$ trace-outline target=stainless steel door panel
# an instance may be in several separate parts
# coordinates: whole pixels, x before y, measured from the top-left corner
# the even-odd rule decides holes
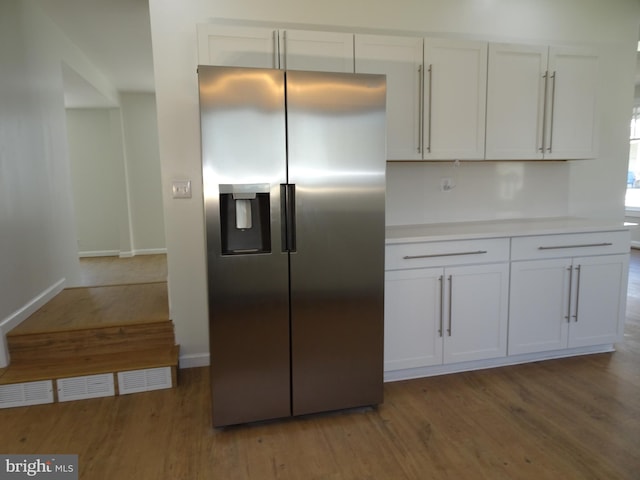
[[[289,343],[288,276],[287,254],[280,252],[280,185],[286,181],[284,82],[283,72],[269,70],[200,66],[198,70],[200,91],[203,172],[208,270],[209,311],[213,424],[219,426],[290,415],[290,366]],[[265,184],[270,191],[271,253],[221,256],[219,186]]]
[[[377,75],[358,75],[287,71],[289,182],[296,185],[296,252],[291,255],[291,289],[293,414],[301,414],[382,402],[384,243],[385,163],[385,78]]]

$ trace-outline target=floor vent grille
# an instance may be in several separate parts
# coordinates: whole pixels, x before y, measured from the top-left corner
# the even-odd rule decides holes
[[[51,379],[42,381],[3,385],[0,386],[0,408],[5,408],[53,403],[54,399],[53,394],[53,388]]]
[[[170,388],[172,387],[171,367],[161,367],[139,370],[135,370],[123,372],[118,372],[118,385],[120,394],[127,394],[155,390]]]
[[[103,397],[115,395],[114,380],[112,372],[106,374],[92,375],[61,379],[57,380],[58,402],[76,400]]]

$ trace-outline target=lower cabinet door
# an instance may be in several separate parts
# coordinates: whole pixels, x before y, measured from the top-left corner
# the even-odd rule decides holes
[[[387,271],[385,275],[385,333],[384,370],[389,371],[442,364],[442,339],[439,332],[443,314],[442,295],[443,268],[425,268],[393,271]]]
[[[622,254],[514,262],[511,267],[511,283],[509,321],[509,351],[510,355],[614,343],[620,340],[624,325],[628,270],[628,255]]]
[[[509,266],[505,263],[497,264],[451,267],[445,269],[445,293],[444,330],[443,334],[444,344],[443,360],[445,364],[449,363],[470,361],[507,356],[508,297],[509,291]]]
[[[569,324],[571,259],[557,259],[513,262],[511,266],[511,277],[509,339],[509,354],[513,355],[561,349],[566,348]]]
[[[568,347],[577,347],[613,343],[621,339],[624,327],[629,255],[617,255],[573,258],[573,276],[574,292],[573,309],[570,322]]]

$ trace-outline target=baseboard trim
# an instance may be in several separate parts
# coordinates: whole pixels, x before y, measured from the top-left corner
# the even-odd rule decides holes
[[[384,382],[392,382],[447,374],[456,373],[508,366],[541,361],[564,358],[583,355],[614,352],[615,348],[613,344],[599,345],[573,348],[528,354],[514,355],[492,359],[458,363],[454,364],[429,366],[389,371],[384,371]]]
[[[118,250],[102,250],[100,251],[88,251],[78,252],[79,259],[80,258],[102,257],[111,256],[118,256],[121,252]]]
[[[10,361],[6,338],[6,334],[17,326],[63,290],[66,280],[64,277],[26,303],[25,305],[8,316],[0,322],[0,369],[8,366]]]
[[[179,361],[179,368],[182,369],[210,366],[210,353],[203,353],[201,354],[193,354],[180,356]]]
[[[153,249],[141,249],[129,251],[112,250],[90,251],[86,251],[78,252],[78,257],[81,258],[104,257],[111,257],[128,258],[140,255],[167,254],[167,248],[155,248]]]
[[[128,252],[121,252],[120,255],[121,257],[128,256],[144,255],[163,254],[167,253],[167,248],[156,248],[154,249],[138,249]]]

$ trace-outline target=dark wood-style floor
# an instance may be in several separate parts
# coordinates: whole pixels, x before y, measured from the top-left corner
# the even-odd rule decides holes
[[[0,454],[79,454],[80,479],[256,479],[327,480],[350,479],[400,480],[405,479],[499,480],[640,479],[640,253],[633,251],[625,337],[616,352],[385,384],[385,403],[377,408],[216,430],[211,428],[208,368],[181,370],[179,388],[133,395],[29,407],[0,410]]]

